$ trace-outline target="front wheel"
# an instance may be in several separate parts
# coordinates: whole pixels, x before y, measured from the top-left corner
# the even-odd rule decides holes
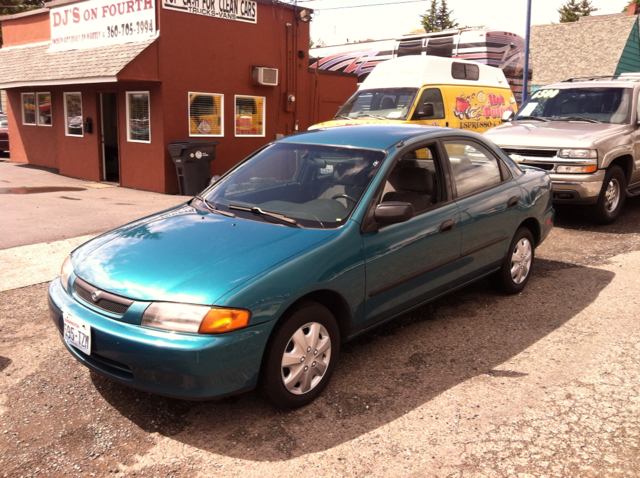
[[[626,197],[626,178],[624,173],[619,166],[613,165],[607,170],[601,191],[596,204],[590,209],[589,219],[594,222],[600,224],[609,224],[615,221],[620,213]]]
[[[277,408],[298,408],[310,403],[321,394],[329,381],[337,362],[340,346],[340,332],[335,319],[327,308],[318,303],[310,302],[292,311],[275,329],[265,354],[261,376],[261,386],[264,396]]]
[[[504,262],[499,272],[496,274],[497,284],[501,290],[508,294],[516,294],[522,291],[525,287],[529,280],[534,258],[534,241],[529,228],[521,227],[516,232],[507,252]]]

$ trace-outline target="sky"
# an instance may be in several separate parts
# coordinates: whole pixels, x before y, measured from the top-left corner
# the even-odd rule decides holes
[[[311,38],[316,44],[320,39],[328,45],[371,39],[388,39],[403,35],[413,29],[421,27],[420,15],[427,12],[432,0],[298,0],[298,5],[308,7],[314,10],[311,25]],[[524,36],[526,27],[526,14],[527,0],[447,0],[448,9],[453,10],[451,17],[461,26],[476,26],[483,25],[488,28],[508,31]],[[531,25],[554,23],[559,22],[558,10],[567,0],[531,0],[532,7],[531,18]],[[625,0],[591,0],[591,4],[599,10],[591,15],[619,13],[629,2]],[[407,2],[390,5],[379,5],[401,1]],[[358,6],[365,5],[365,7],[347,8],[335,8]]]

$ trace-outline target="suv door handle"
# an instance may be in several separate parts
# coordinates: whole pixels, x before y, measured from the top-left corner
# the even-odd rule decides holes
[[[507,208],[512,208],[518,205],[518,197],[516,196],[510,198],[507,204]]]
[[[447,233],[452,231],[455,227],[455,222],[452,218],[443,222],[440,227],[440,233]]]

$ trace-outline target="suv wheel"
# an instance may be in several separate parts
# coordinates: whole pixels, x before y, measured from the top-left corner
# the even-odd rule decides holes
[[[589,216],[592,221],[599,224],[609,224],[615,221],[619,215],[625,201],[626,195],[626,181],[625,174],[619,166],[613,165],[608,168],[598,200],[591,210]]]

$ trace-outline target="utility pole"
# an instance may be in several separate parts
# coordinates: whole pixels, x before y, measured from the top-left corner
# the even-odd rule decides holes
[[[530,53],[529,49],[530,39],[530,32],[531,10],[531,0],[527,0],[527,5],[526,24],[524,62],[523,79],[522,104],[527,100],[528,92],[529,59]]]

